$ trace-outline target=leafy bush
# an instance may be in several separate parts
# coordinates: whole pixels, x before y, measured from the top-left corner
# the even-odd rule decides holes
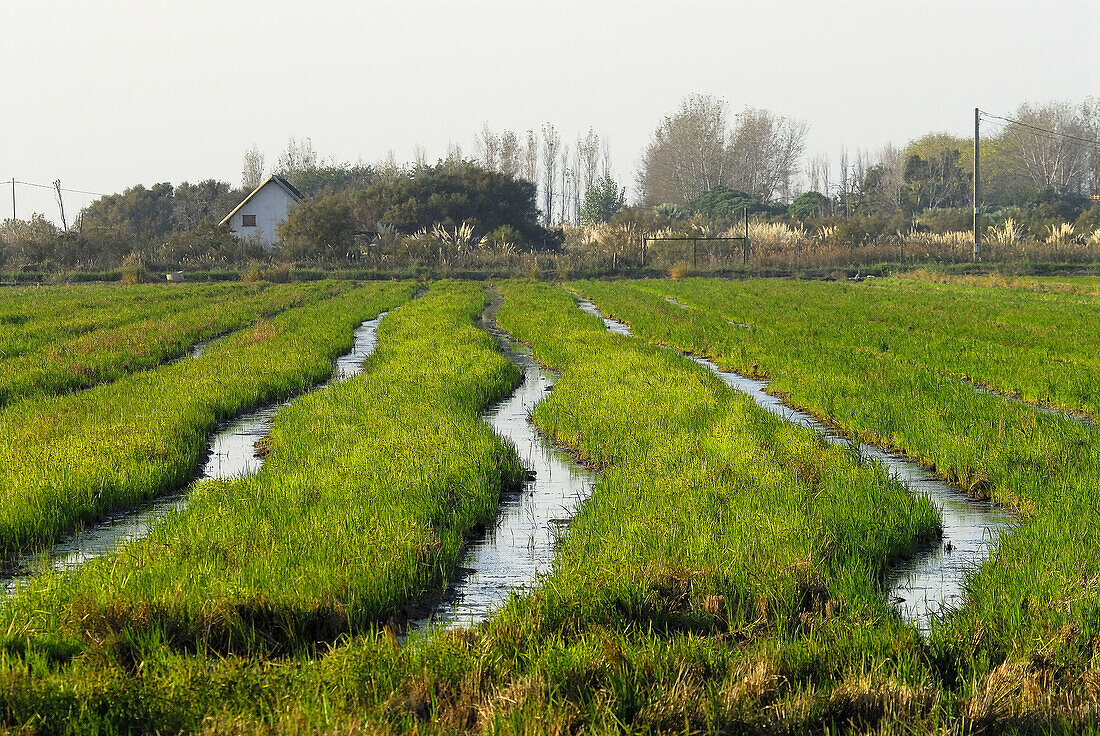
[[[124,284],[128,284],[151,283],[157,280],[152,273],[147,270],[143,261],[140,258],[130,257],[123,261],[120,273],[120,282]]]
[[[689,205],[689,210],[701,216],[719,230],[728,227],[742,219],[746,210],[750,214],[771,214],[776,213],[773,209],[748,193],[730,188],[720,184],[705,193]]]
[[[377,183],[353,195],[350,200],[356,223],[363,229],[375,229],[380,223],[409,234],[423,228],[432,229],[436,224],[450,230],[465,223],[472,227],[475,240],[505,225],[513,227],[522,237],[524,245],[543,248],[555,246],[554,240],[538,222],[538,210],[535,202],[536,188],[534,184],[466,162],[449,162],[418,168],[389,180]]]
[[[344,199],[334,195],[329,195],[301,202],[279,227],[279,254],[286,259],[300,259],[330,261],[348,258],[352,255],[355,226],[351,207]]]
[[[820,193],[813,190],[802,194],[794,200],[788,208],[788,215],[799,220],[805,220],[823,217],[829,212],[829,199]]]
[[[621,188],[606,172],[603,177],[585,192],[583,205],[580,212],[580,219],[583,224],[596,224],[609,221],[625,204],[625,188]]]
[[[942,208],[927,211],[918,218],[918,222],[926,227],[932,232],[939,233],[972,229],[973,223],[973,209],[959,208]]]

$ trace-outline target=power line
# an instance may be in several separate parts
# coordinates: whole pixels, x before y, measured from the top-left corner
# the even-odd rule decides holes
[[[1029,128],[1032,136],[1037,140],[1056,141],[1060,140],[1063,135],[1057,133],[1035,128],[1035,126],[1024,126]],[[999,122],[993,121],[988,118],[983,116],[982,121],[989,124],[996,125],[1002,133],[1008,130],[1013,122]]]
[[[1056,136],[1095,146],[1100,147],[1100,141],[1081,137],[1058,131],[1043,128],[1006,117],[996,115],[979,110],[981,116],[987,119],[994,119],[999,120],[1025,128],[1049,136]]]
[[[28,186],[43,188],[53,190],[58,189],[52,184],[41,184],[28,182],[19,180],[10,179],[3,182],[8,184],[13,183]],[[103,193],[81,190],[65,188],[61,188],[61,191],[65,192],[87,194],[97,196],[109,196]]]

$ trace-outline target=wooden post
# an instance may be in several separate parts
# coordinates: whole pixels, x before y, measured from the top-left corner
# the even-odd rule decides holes
[[[749,233],[749,222],[747,206],[743,211],[744,222],[743,261],[743,265],[748,265],[750,248]]]
[[[972,189],[973,199],[973,260],[976,262],[980,260],[981,252],[981,238],[980,189],[979,155],[980,151],[980,109],[975,107],[974,128],[974,140],[973,185]]]

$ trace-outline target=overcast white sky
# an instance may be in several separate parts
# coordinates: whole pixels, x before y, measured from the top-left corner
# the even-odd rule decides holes
[[[974,108],[1008,114],[1021,103],[1100,96],[1100,57],[1094,44],[1100,25],[1098,0],[817,0],[712,0],[648,2],[484,0],[317,0],[313,2],[0,0],[0,179],[47,183],[60,178],[65,187],[112,193],[132,185],[216,178],[239,184],[242,153],[255,143],[272,164],[291,136],[310,138],[323,159],[378,161],[392,149],[399,161],[411,160],[419,143],[432,161],[444,155],[451,140],[472,154],[474,135],[486,121],[495,129],[527,130],[550,120],[570,143],[590,126],[609,140],[618,179],[629,185],[654,127],[689,93],[708,93],[727,99],[733,112],[750,105],[808,121],[807,155],[826,152],[835,164],[841,148],[874,150],[889,142],[901,145],[932,130],[971,135]],[[38,211],[58,220],[53,193],[20,186],[17,191],[19,217]],[[11,216],[11,187],[0,184],[0,218]],[[74,211],[95,197],[69,194],[65,209]]]

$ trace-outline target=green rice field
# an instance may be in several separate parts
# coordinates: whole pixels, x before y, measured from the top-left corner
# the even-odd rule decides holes
[[[1089,277],[950,277],[919,273],[860,281],[726,280],[339,282],[80,286],[0,289],[0,557],[9,576],[0,608],[0,734],[425,734],[1090,733],[1100,728],[1100,283]],[[213,437],[257,408],[279,405],[257,449],[262,465],[233,478],[203,476]],[[576,475],[551,477],[518,440],[487,421],[525,387],[534,393],[514,410]],[[962,532],[948,524],[944,505],[864,451],[873,446],[943,489],[976,521]],[[107,554],[53,566],[57,544],[126,521]],[[942,576],[919,620],[902,611],[899,579]],[[473,623],[431,623],[478,586],[494,591]],[[366,335],[371,343],[356,373],[329,381],[337,361]],[[182,500],[154,519],[141,510],[165,498]],[[547,529],[531,528],[550,487]],[[741,384],[765,390],[769,407]]]

